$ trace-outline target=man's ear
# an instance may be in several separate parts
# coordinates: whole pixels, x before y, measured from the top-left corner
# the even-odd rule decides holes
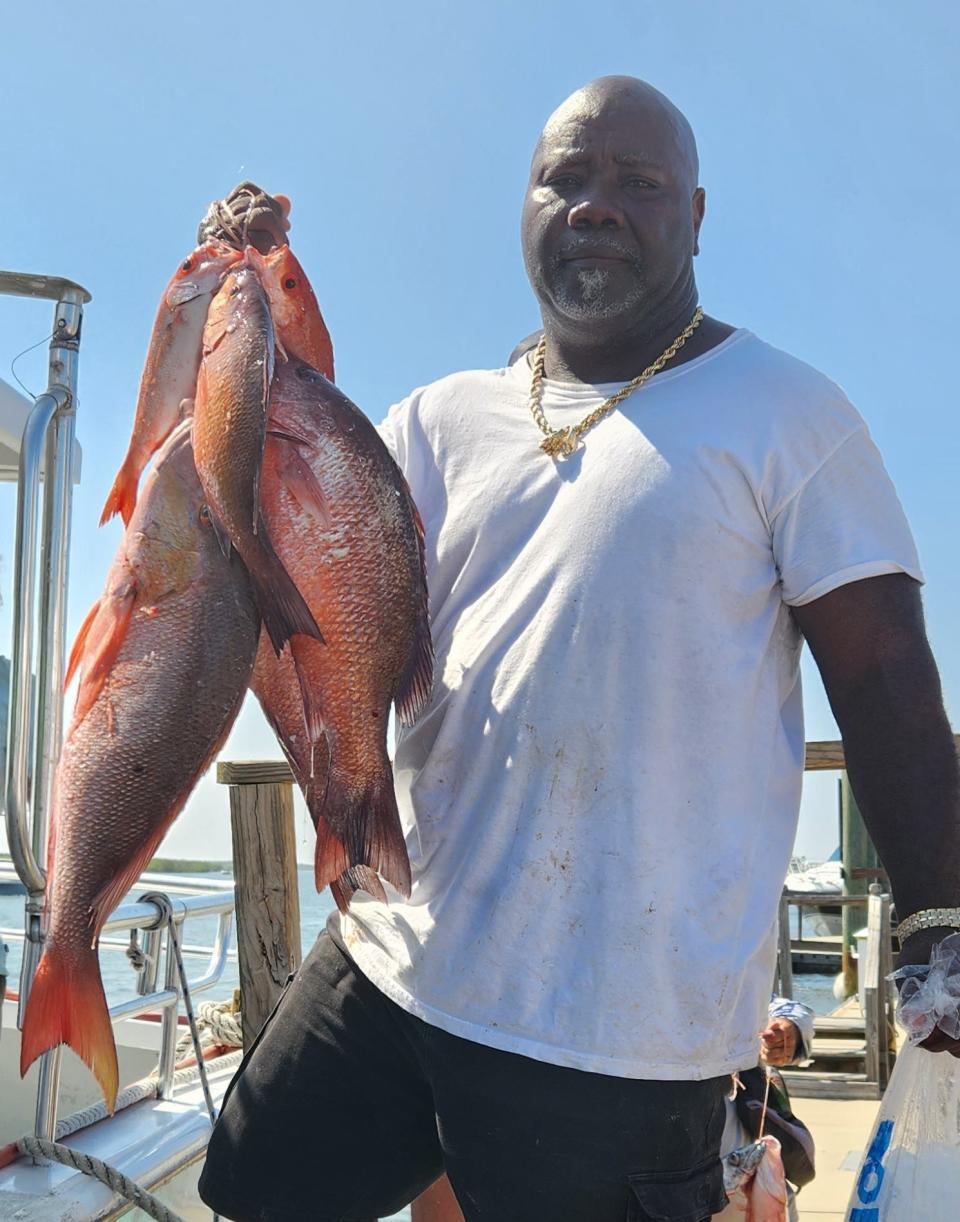
[[[705,213],[705,192],[704,188],[698,186],[695,191],[692,198],[692,207],[694,238],[694,255],[699,255],[699,234]]]

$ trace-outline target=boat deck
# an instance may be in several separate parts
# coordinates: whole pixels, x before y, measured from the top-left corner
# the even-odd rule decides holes
[[[863,1152],[869,1140],[875,1118],[880,1105],[878,1100],[806,1098],[793,1100],[796,1113],[811,1130],[816,1144],[816,1178],[799,1193],[797,1200],[800,1222],[825,1222],[829,1219],[842,1222]]]

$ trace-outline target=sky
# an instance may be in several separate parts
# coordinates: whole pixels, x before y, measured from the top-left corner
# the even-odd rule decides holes
[[[174,1],[160,6],[92,1],[88,5],[5,6],[0,143],[4,203],[0,266],[72,277],[90,289],[81,349],[78,432],[84,451],[83,478],[75,493],[68,622],[69,639],[99,593],[121,534],[116,521],[98,530],[99,511],[126,448],[142,363],[160,292],[192,242],[206,204],[246,177],[293,199],[291,243],[312,280],[335,342],[338,383],[375,422],[409,390],[457,369],[498,366],[539,320],[521,262],[517,222],[532,148],[544,120],[566,95],[596,75],[627,73],[648,79],[684,109],[698,137],[708,207],[696,271],[705,310],[803,358],[837,380],[866,417],[908,512],[926,573],[925,610],[952,723],[960,729],[960,575],[956,561],[958,423],[954,291],[960,273],[954,229],[960,174],[959,17],[952,3],[843,0],[788,6],[757,0],[581,3],[385,4],[233,3],[221,12]],[[163,845],[167,856],[226,858],[231,854],[227,796],[208,773]],[[827,857],[837,843],[836,773],[807,783],[796,850],[815,860]],[[45,304],[0,299],[0,376],[11,383],[14,357],[49,334],[51,311]],[[14,489],[0,485],[0,653],[9,653]],[[250,697],[221,758],[279,758],[280,751]],[[805,660],[807,739],[838,736],[814,668]],[[45,386],[45,344],[14,366],[34,394]],[[309,861],[312,837],[299,806],[298,853]]]

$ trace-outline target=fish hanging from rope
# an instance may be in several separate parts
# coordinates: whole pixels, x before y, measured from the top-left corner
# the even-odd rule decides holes
[[[77,700],[55,775],[48,863],[48,926],[43,953],[26,1006],[21,1049],[21,1074],[42,1052],[66,1042],[91,1068],[112,1111],[118,1088],[117,1054],[99,967],[97,944],[104,922],[138,878],[199,779],[226,739],[246,692],[260,632],[260,620],[248,575],[237,557],[229,561],[216,538],[194,465],[188,422],[170,436],[145,482],[100,599],[83,622],[70,658],[67,680],[80,673]]]
[[[774,1137],[767,1135],[724,1156],[724,1187],[729,1203],[719,1214],[714,1215],[714,1222],[788,1222],[786,1184],[779,1143]]]
[[[127,526],[136,503],[138,483],[149,460],[184,416],[191,412],[201,358],[203,334],[209,306],[229,267],[241,260],[242,254],[219,240],[207,240],[181,262],[162,295],[151,336],[141,380],[131,437],[125,457],[108,495],[100,520],[101,526],[118,512]]]
[[[227,554],[234,547],[247,567],[266,631],[278,656],[289,637],[300,634],[323,641],[322,631],[277,553],[261,509],[261,473],[267,425],[267,413],[275,362],[275,331],[269,301],[254,269],[244,260],[229,270],[211,303],[203,333],[202,357],[197,378],[192,428],[195,463],[215,530]]]
[[[330,884],[338,906],[345,910],[354,891],[361,888],[386,900],[379,874],[403,895],[410,894],[410,868],[396,803],[385,736],[391,702],[403,724],[415,719],[427,700],[432,682],[433,655],[429,629],[423,529],[405,481],[370,422],[326,377],[310,366],[291,360],[279,364],[271,393],[262,487],[263,511],[278,542],[278,552],[324,631],[324,647],[301,636],[291,642],[292,661],[273,659],[261,644],[251,685],[285,747],[316,827],[315,881],[318,889]],[[293,276],[262,273],[282,347],[327,362],[318,309],[303,301],[285,317],[278,295]],[[254,268],[272,260],[281,273],[291,270],[286,250],[252,261]],[[303,704],[297,703],[294,682],[300,689]]]

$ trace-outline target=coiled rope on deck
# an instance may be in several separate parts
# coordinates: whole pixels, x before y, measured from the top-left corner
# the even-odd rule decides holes
[[[197,1007],[197,1025],[200,1036],[201,1045],[204,1049],[217,1046],[232,1048],[241,1048],[243,1042],[241,1013],[235,1001],[202,1001]],[[176,1060],[180,1061],[193,1046],[192,1032],[187,1031],[181,1038],[176,1047]]]
[[[158,1222],[185,1222],[182,1218],[169,1209],[158,1199],[120,1171],[93,1156],[32,1134],[20,1139],[17,1144],[22,1153],[35,1157],[43,1157],[71,1167],[83,1173],[94,1177],[134,1204]]]

